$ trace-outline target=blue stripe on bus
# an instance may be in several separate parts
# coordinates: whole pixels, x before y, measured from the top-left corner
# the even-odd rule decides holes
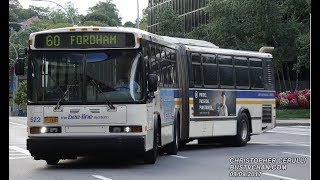
[[[174,89],[174,98],[181,98],[181,95],[180,90],[176,89],[175,91]],[[193,98],[193,90],[189,90],[189,97],[192,98]]]
[[[260,98],[271,99],[275,98],[275,92],[271,92],[255,91],[237,91],[236,93],[236,97],[239,98]]]
[[[180,98],[181,97],[180,92],[179,90],[174,90],[174,98]]]
[[[269,91],[270,92],[262,91],[236,91],[236,97],[239,98],[260,98],[271,99],[275,98],[275,92]],[[176,89],[172,91],[174,91],[174,98],[181,98],[181,95],[180,90]],[[193,98],[194,92],[194,90],[189,90],[189,97],[192,98]]]
[[[193,93],[194,91],[193,90],[189,90],[189,98],[192,97],[193,99],[194,94]]]

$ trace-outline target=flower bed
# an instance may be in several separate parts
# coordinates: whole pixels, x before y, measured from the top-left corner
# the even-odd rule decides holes
[[[308,89],[304,89],[306,90],[293,91],[295,92],[288,91],[284,92],[276,93],[276,106],[277,108],[290,109],[302,109],[309,108],[310,106],[310,97],[311,91]]]

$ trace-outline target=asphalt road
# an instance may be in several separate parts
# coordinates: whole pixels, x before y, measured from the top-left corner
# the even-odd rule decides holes
[[[263,134],[253,136],[248,145],[244,147],[226,147],[219,145],[198,145],[195,140],[178,152],[177,156],[164,155],[159,157],[155,165],[146,165],[138,159],[128,158],[117,159],[109,157],[105,158],[90,158],[86,157],[75,160],[60,160],[59,165],[55,166],[48,166],[44,160],[37,161],[33,160],[26,148],[26,140],[27,136],[26,127],[26,118],[19,117],[9,117],[9,179],[12,180],[45,180],[71,179],[82,180],[86,179],[93,180],[151,180],[155,179],[164,180],[176,179],[191,180],[209,180],[238,179],[295,180],[309,180],[311,168],[310,161],[310,126],[279,126],[272,130]],[[257,175],[261,177],[249,178],[230,177],[236,175]],[[249,168],[260,168],[274,167],[274,170],[248,170]],[[270,160],[271,164],[265,161],[257,165],[260,160]],[[243,170],[237,170],[239,167],[247,169]],[[252,163],[242,162],[240,161],[252,161]]]

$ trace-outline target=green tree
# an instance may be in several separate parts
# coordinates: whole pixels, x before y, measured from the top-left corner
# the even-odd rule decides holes
[[[178,17],[178,16],[171,6],[165,6],[165,7],[157,12],[158,19],[159,25],[159,35],[171,36],[176,37],[184,37],[184,32],[183,34],[184,29],[183,28],[183,24],[182,19]]]
[[[298,88],[298,84],[299,74],[305,69],[310,69],[310,24],[311,8],[311,4],[310,0],[286,0],[283,4],[283,19],[290,23],[295,24],[296,33],[293,39],[292,53],[294,55],[295,63],[292,69],[296,71],[296,89]]]
[[[73,3],[69,2],[67,2],[65,6],[65,8],[68,12],[69,15],[70,16],[72,17],[74,21],[75,25],[81,24],[81,20],[84,16],[79,14],[79,12],[77,8],[75,8]],[[68,22],[72,23],[70,22],[72,21],[69,21]],[[70,20],[70,17],[69,18],[69,20]]]
[[[22,8],[18,0],[9,0],[9,22],[18,22],[18,13]],[[13,33],[10,30],[17,31],[21,28],[20,27],[18,24],[9,24],[9,29],[9,33]]]
[[[257,51],[262,46],[271,46],[275,47],[273,54],[276,73],[278,77],[280,86],[280,74],[284,81],[284,74],[283,69],[287,69],[288,75],[290,70],[287,65],[286,60],[291,59],[297,62],[294,68],[297,70],[308,66],[309,58],[308,56],[309,52],[309,28],[310,0],[271,0],[267,1],[263,0],[211,0],[207,6],[206,11],[209,15],[210,19],[208,24],[197,27],[192,32],[187,34],[187,37],[206,40],[211,42],[221,47],[226,48]],[[287,89],[286,85],[283,84],[286,91]]]
[[[43,7],[31,6],[28,8],[32,10],[31,11],[35,12],[37,15],[39,19],[49,19],[50,13],[51,10],[55,11],[54,10],[47,7],[45,8]]]
[[[143,16],[139,23],[140,23],[139,26],[140,29],[146,31],[148,30],[148,14],[147,9],[143,9]]]
[[[37,12],[34,11],[30,8],[26,9],[21,9],[18,13],[18,21],[21,22],[32,17],[37,16],[38,16]]]
[[[81,24],[84,26],[98,26],[102,27],[107,26],[106,24],[99,21],[86,21]]]
[[[20,84],[16,94],[16,96],[14,100],[17,105],[21,108],[23,109],[24,113],[26,113],[27,107],[26,105],[27,101],[27,81],[22,81]]]
[[[106,1],[102,1],[98,2],[95,6],[89,8],[89,13],[82,19],[82,23],[84,23],[86,21],[97,21],[105,24],[108,26],[121,26],[121,17],[119,17],[118,10],[112,0],[104,0]]]
[[[126,27],[136,27],[136,26],[133,22],[129,21],[125,22],[123,26]]]
[[[207,27],[209,28],[205,38],[217,44],[221,47],[237,49],[257,50],[262,46],[275,46],[279,33],[281,19],[280,8],[277,4],[277,0],[271,0],[267,1],[263,0],[230,0],[226,1],[222,0],[215,0],[210,2],[207,9],[206,9],[210,17],[210,22]]]

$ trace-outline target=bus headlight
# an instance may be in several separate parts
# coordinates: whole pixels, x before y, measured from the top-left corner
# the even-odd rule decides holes
[[[40,132],[42,133],[46,133],[47,132],[47,128],[45,127],[41,127]]]
[[[30,127],[30,134],[38,134],[42,133],[40,134],[49,133],[61,133],[61,127]]]
[[[124,128],[124,131],[127,132],[131,132],[131,128],[127,126],[127,127]]]

